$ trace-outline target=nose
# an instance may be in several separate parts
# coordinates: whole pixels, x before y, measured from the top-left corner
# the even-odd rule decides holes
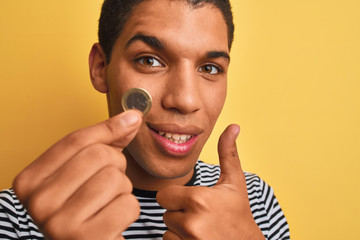
[[[165,91],[163,95],[162,102],[162,106],[166,109],[184,114],[187,114],[197,112],[201,107],[201,100],[200,81],[199,77],[197,73],[191,65],[192,64],[183,64],[171,70],[171,71],[168,75]]]

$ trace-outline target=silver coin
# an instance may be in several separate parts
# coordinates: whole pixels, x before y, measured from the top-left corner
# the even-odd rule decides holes
[[[145,89],[139,88],[132,88],[128,90],[127,90],[122,97],[122,106],[124,110],[125,111],[131,109],[137,109],[139,110],[145,115],[149,112],[152,104],[152,100],[151,96]]]

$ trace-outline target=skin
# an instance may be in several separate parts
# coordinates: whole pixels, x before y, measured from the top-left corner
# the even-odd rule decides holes
[[[193,167],[203,147],[211,132],[224,104],[226,94],[227,72],[229,63],[226,25],[219,10],[209,7],[192,10],[180,1],[145,1],[137,7],[134,13],[125,26],[123,32],[115,44],[112,54],[112,58],[108,66],[104,64],[105,58],[99,45],[95,45],[91,53],[91,58],[96,66],[104,66],[92,72],[94,87],[100,91],[107,93],[110,117],[123,111],[121,104],[121,97],[126,90],[133,87],[142,87],[150,93],[153,99],[152,109],[146,116],[135,139],[127,146],[126,153],[128,164],[127,173],[136,188],[151,190],[156,190],[171,184],[185,184],[191,177],[193,173]],[[164,152],[154,139],[151,128],[166,132],[177,133],[198,134],[198,139],[194,147],[189,153],[182,155]],[[149,43],[139,35],[155,38],[160,43],[157,45]],[[220,53],[224,54],[217,57],[209,57],[209,53]],[[153,60],[152,64],[143,62]],[[210,68],[210,73],[206,72],[206,68]],[[204,22],[205,17],[208,21]]]
[[[140,210],[137,200],[131,193],[133,187],[158,191],[157,200],[167,210],[163,220],[169,229],[163,239],[264,239],[252,216],[248,200],[245,180],[236,149],[236,139],[240,130],[237,125],[230,125],[219,139],[219,156],[222,175],[214,188],[182,186],[192,177],[194,166],[202,148],[212,130],[224,103],[226,94],[227,69],[229,64],[226,25],[219,10],[207,5],[197,9],[191,9],[181,1],[150,0],[138,5],[115,44],[110,64],[106,62],[104,52],[99,44],[94,44],[89,57],[90,76],[94,87],[99,91],[107,94],[110,119],[93,126],[69,134],[49,149],[18,175],[14,181],[13,187],[18,197],[44,235],[50,239],[123,239],[121,233],[138,218]],[[153,99],[153,107],[145,117],[136,110],[122,112],[121,97],[126,90],[133,87],[143,87],[149,91]],[[172,133],[184,133],[194,135],[194,145],[186,152],[167,151],[156,139],[153,128]],[[219,218],[222,222],[222,228],[218,227]]]
[[[126,164],[125,157],[122,153],[123,148],[130,142],[137,132],[141,123],[141,114],[134,110],[119,115],[86,129],[82,129],[68,135],[54,145],[20,173],[15,179],[13,185],[15,193],[45,237],[49,239],[123,239],[121,233],[134,221],[138,218],[140,209],[136,198],[131,194],[132,184],[125,174]]]

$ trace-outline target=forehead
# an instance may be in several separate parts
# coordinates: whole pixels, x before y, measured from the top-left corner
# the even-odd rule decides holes
[[[210,46],[224,50],[228,50],[228,43],[227,26],[220,10],[211,4],[206,4],[200,7],[195,8],[184,1],[180,0],[149,0],[143,2],[136,6],[125,25],[120,37],[124,42],[138,33],[155,36],[160,39],[164,40],[165,44],[172,42],[177,43],[185,47],[191,45],[194,47],[203,45],[205,43]]]

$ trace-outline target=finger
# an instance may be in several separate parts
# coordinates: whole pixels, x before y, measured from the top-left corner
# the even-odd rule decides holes
[[[42,222],[61,208],[63,208],[64,203],[90,179],[103,170],[110,167],[116,169],[121,174],[125,176],[125,158],[123,154],[115,149],[106,145],[96,144],[83,150],[61,168],[48,179],[31,195],[29,203],[24,203],[37,223]],[[109,182],[109,186],[114,186],[118,179],[114,179],[114,183]],[[105,186],[99,187],[99,189],[104,189]],[[127,190],[131,193],[131,188]],[[96,188],[94,183],[92,187]]]
[[[156,199],[160,206],[168,210],[168,211],[172,211],[197,212],[208,208],[209,203],[213,197],[212,193],[210,188],[207,187],[195,186],[190,187],[186,186],[182,186],[174,185],[161,189],[157,194]]]
[[[170,230],[169,230],[165,232],[163,236],[163,240],[181,240],[184,238],[182,238],[175,233]]]
[[[239,181],[243,173],[241,167],[240,161],[237,150],[236,142],[240,129],[238,125],[233,125],[228,126],[225,130],[220,137],[218,144],[218,150],[220,166],[221,170],[221,174],[217,184],[231,183],[235,183]]]
[[[62,237],[61,239],[123,239],[121,233],[133,222],[138,218],[140,211],[139,203],[135,197],[131,194],[121,194],[114,199],[90,218],[81,223],[74,223],[63,211],[49,219],[46,224],[42,229],[46,235],[50,236],[55,239],[58,236],[67,236],[66,238]]]
[[[185,215],[184,211],[180,211],[182,210],[178,211],[166,211],[163,216],[163,220],[168,229],[172,232],[180,236],[183,235],[184,235],[184,226],[186,222],[185,221]]]
[[[157,192],[156,199],[160,206],[170,211],[176,211],[184,209],[186,206],[186,202],[185,204],[186,197],[188,194],[188,187],[175,185],[171,185],[173,186],[166,187]]]
[[[50,166],[46,165],[49,170],[56,169],[72,156],[87,146],[97,143],[101,143],[111,145],[116,145],[120,148],[124,148],[133,138],[136,134],[141,124],[141,112],[134,110],[127,111],[113,117],[102,122],[87,128],[79,130],[70,134],[61,140],[46,152],[36,161],[31,166],[31,168],[35,168],[41,165],[51,162]]]
[[[70,198],[66,203],[61,209],[62,214],[66,216],[72,216],[73,220],[77,222],[82,222],[90,218],[98,212],[118,196],[122,194],[130,194],[132,191],[132,185],[130,181],[126,175],[117,169],[113,167],[106,167],[100,171],[96,174],[90,179],[75,193]]]
[[[58,142],[31,164],[21,173],[14,179],[13,187],[20,200],[27,198],[30,192],[31,192],[45,179],[50,176],[74,155],[84,148],[92,144],[99,143],[116,145],[120,149],[125,147],[135,136],[141,124],[141,113],[135,110],[131,110],[115,116],[105,121],[84,129],[75,132],[70,134]]]
[[[62,193],[70,192],[67,195],[71,194],[88,179],[98,171],[107,166],[111,166],[116,168],[120,171],[125,172],[126,166],[126,160],[124,155],[118,150],[105,144],[94,144],[82,150],[50,176],[44,181],[40,190],[45,190],[46,188],[50,195],[60,197],[56,189],[63,189]]]
[[[109,234],[113,235],[109,239],[111,239],[120,236],[122,232],[126,230],[129,226],[131,224],[137,220],[140,214],[140,207],[138,201],[133,194],[122,194],[116,198],[94,216],[86,221],[84,225],[84,231],[85,231],[96,237],[93,239],[107,239],[103,237]],[[103,226],[100,229],[99,226]]]

